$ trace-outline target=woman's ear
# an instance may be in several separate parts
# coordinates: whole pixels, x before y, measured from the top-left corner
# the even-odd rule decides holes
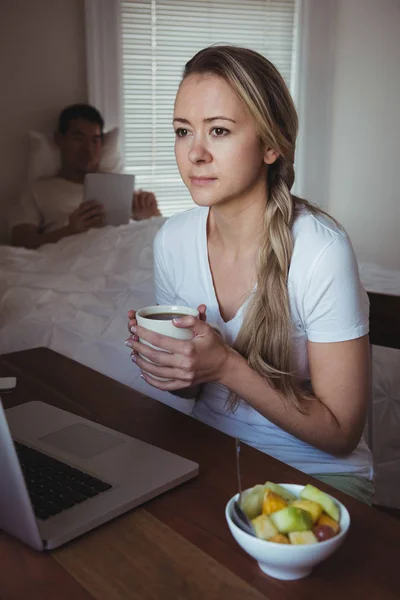
[[[264,163],[267,164],[272,164],[279,158],[280,154],[279,152],[272,148],[266,148],[266,149],[264,153]]]

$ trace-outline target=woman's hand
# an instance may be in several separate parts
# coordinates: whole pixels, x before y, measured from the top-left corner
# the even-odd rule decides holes
[[[193,336],[192,340],[179,340],[150,331],[133,323],[135,319],[135,311],[129,311],[129,327],[133,334],[126,343],[132,348],[132,359],[143,372],[143,378],[150,384],[159,389],[171,391],[189,387],[210,381],[218,381],[222,375],[227,357],[230,349],[215,330],[205,322],[205,306],[201,305],[199,309],[200,319],[190,316],[174,320],[174,325],[180,328],[187,328],[192,330]],[[157,350],[139,342],[138,337],[163,350]],[[152,375],[164,378],[168,381],[155,379]],[[151,361],[150,363],[139,356],[139,353]]]

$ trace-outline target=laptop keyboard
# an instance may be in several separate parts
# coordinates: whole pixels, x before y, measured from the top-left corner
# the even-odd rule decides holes
[[[103,481],[66,464],[41,452],[26,446],[18,442],[14,442],[19,460],[36,517],[44,520],[90,498],[110,489],[111,485]]]

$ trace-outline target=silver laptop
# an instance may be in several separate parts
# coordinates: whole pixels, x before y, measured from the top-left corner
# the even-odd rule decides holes
[[[39,401],[32,401],[4,411],[0,400],[0,528],[18,538],[36,550],[53,549],[74,538],[166,491],[198,475],[198,464],[184,458],[65,411]]]

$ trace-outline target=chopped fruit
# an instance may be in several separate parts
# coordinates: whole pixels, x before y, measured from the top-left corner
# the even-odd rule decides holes
[[[263,514],[269,515],[286,507],[288,503],[279,495],[267,489],[265,492],[263,504],[262,509]]]
[[[279,533],[278,533],[267,540],[270,542],[272,542],[282,544],[290,544],[290,542],[287,536]]]
[[[255,518],[262,512],[262,508],[264,496],[264,485],[257,485],[252,488],[244,492],[242,497],[241,504],[242,509],[250,520]]]
[[[267,515],[260,515],[251,521],[252,524],[257,536],[258,537],[265,540],[269,540],[272,537],[277,535],[277,530],[270,519]]]
[[[288,533],[292,531],[297,531],[312,530],[312,519],[310,513],[293,506],[289,506],[276,512],[272,513],[270,517],[273,523],[280,533]]]
[[[257,485],[245,491],[242,496],[241,507],[251,521],[256,537],[262,540],[279,544],[296,545],[307,545],[327,541],[340,533],[340,510],[338,502],[317,488],[311,485],[307,485],[296,495],[286,490],[283,486],[267,481],[265,485]]]
[[[267,481],[265,485],[265,488],[270,490],[276,494],[277,494],[287,501],[295,500],[296,496],[291,492],[287,490],[283,487],[278,484],[272,483],[274,482]]]
[[[300,493],[300,498],[313,501],[321,505],[324,511],[325,512],[336,521],[339,521],[340,515],[339,508],[333,499],[325,493],[312,485],[308,484],[303,489]]]
[[[331,527],[335,534],[339,533],[340,528],[339,523],[327,515],[322,513],[317,522],[317,525],[325,525]]]
[[[330,526],[326,525],[316,525],[313,530],[316,537],[319,542],[324,541],[333,537],[336,535],[332,528]]]
[[[321,515],[323,510],[321,505],[315,502],[308,500],[303,500],[299,499],[301,500],[296,500],[290,503],[291,506],[295,506],[304,510],[310,513],[314,524],[316,523]]]
[[[289,537],[291,544],[297,545],[302,544],[316,544],[318,541],[316,537],[312,531],[295,531],[289,533]]]

